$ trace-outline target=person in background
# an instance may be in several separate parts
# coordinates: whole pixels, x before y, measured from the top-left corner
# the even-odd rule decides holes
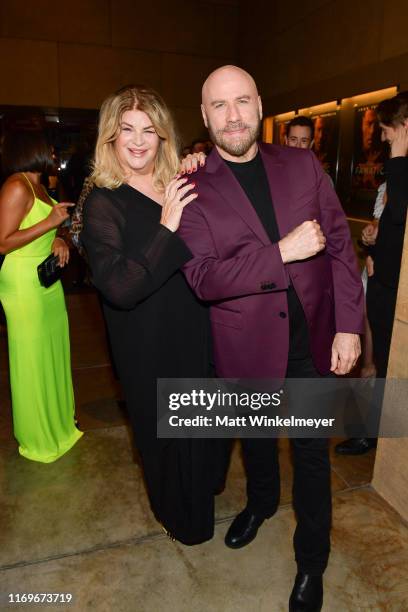
[[[396,96],[380,103],[377,110],[381,131],[381,140],[388,143],[390,150],[389,158],[385,163],[385,183],[382,199],[377,198],[374,216],[379,216],[379,221],[368,225],[363,231],[363,240],[370,248],[370,260],[368,264],[367,294],[366,298],[368,319],[371,330],[373,343],[373,353],[377,379],[376,387],[379,406],[381,404],[384,380],[387,375],[388,363],[394,319],[407,214],[408,194],[408,92],[402,92]],[[336,453],[355,455],[365,453],[376,446],[377,438],[351,438],[337,445]]]
[[[69,250],[64,241],[56,236],[56,230],[68,217],[68,208],[74,205],[65,202],[58,204],[50,197],[40,182],[41,173],[53,173],[53,162],[50,150],[41,132],[33,131],[14,131],[7,134],[3,146],[3,163],[9,175],[0,192],[0,252],[6,255],[0,271],[0,298],[6,315],[7,323],[14,433],[19,445],[19,453],[27,459],[46,463],[54,461],[69,451],[83,434],[74,425],[74,396],[72,387],[68,322],[63,290],[60,280],[46,289],[41,285],[37,273],[37,266],[52,253],[59,256],[59,266],[65,266],[69,259]]]
[[[288,123],[285,138],[285,142],[286,146],[308,149],[312,147],[313,143],[314,125],[312,120],[306,116],[300,115],[295,117]]]
[[[367,291],[368,277],[373,275],[374,267],[372,256],[369,253],[370,249],[375,243],[375,237],[377,233],[379,220],[383,212],[386,202],[386,181],[379,186],[373,212],[373,220],[362,229],[361,243],[367,248],[366,264],[362,273],[362,278],[365,295]],[[374,359],[372,335],[370,326],[368,320],[367,314],[365,314],[365,327],[366,327],[363,344],[362,362],[360,376],[363,378],[372,378],[376,376],[376,369]]]
[[[143,466],[146,484],[153,512],[168,534],[184,543],[197,544],[212,537],[214,525],[215,458],[213,440],[189,439],[157,439],[156,383],[158,378],[203,378],[210,374],[210,340],[207,308],[197,300],[189,288],[180,269],[191,257],[191,253],[176,232],[184,210],[197,196],[193,185],[178,176],[179,160],[175,128],[169,111],[162,98],[150,88],[139,86],[127,86],[108,97],[101,108],[92,179],[94,186],[83,205],[83,230],[81,236],[91,269],[93,282],[101,295],[114,358]]]
[[[65,189],[71,201],[78,202],[82,190],[83,184],[87,176],[89,176],[91,169],[91,162],[92,152],[94,144],[94,140],[92,135],[87,133],[82,133],[79,141],[75,147],[73,152],[67,163],[65,170],[63,172],[62,176]]]
[[[192,154],[197,153],[206,153],[206,143],[204,140],[198,139],[192,142],[191,148],[191,152]]]
[[[210,154],[212,150],[214,145],[212,141],[210,140],[206,140],[205,143],[205,154],[208,155]]]

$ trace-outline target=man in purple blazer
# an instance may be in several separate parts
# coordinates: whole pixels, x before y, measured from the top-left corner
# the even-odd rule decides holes
[[[360,334],[363,330],[363,297],[361,281],[346,219],[336,195],[314,154],[308,150],[257,143],[262,117],[261,101],[253,77],[238,67],[226,66],[213,72],[204,83],[202,97],[202,114],[215,146],[204,167],[193,176],[199,197],[185,208],[179,232],[194,256],[184,267],[186,278],[200,299],[210,302],[216,374],[228,378],[309,378],[348,373],[360,355]],[[290,610],[307,612],[321,609],[323,595],[322,576],[327,564],[330,546],[331,501],[328,439],[293,439],[294,463],[294,502],[297,518],[294,546],[298,572],[290,599]],[[234,520],[226,535],[226,545],[239,549],[254,539],[261,524],[275,513],[279,502],[279,472],[276,439],[242,439],[247,475],[247,506]]]

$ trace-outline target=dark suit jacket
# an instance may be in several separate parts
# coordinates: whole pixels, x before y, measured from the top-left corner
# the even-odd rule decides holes
[[[210,302],[216,372],[223,377],[282,378],[286,372],[289,343],[289,326],[286,288],[292,282],[304,309],[309,329],[312,355],[316,367],[323,375],[330,370],[331,346],[336,332],[363,333],[363,292],[360,276],[347,222],[336,194],[313,153],[307,150],[261,144],[260,150],[267,175],[281,238],[304,221],[317,219],[327,239],[326,250],[307,260],[283,265],[278,245],[271,243],[253,207],[233,174],[214,147],[205,166],[194,175],[199,197],[185,208],[179,232],[194,256],[184,267],[187,280],[200,298]]]

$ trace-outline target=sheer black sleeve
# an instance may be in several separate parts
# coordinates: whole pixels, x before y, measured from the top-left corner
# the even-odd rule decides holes
[[[124,309],[131,309],[156,290],[173,274],[192,257],[185,244],[177,235],[158,223],[157,230],[143,246],[134,244],[130,252],[125,250],[124,235],[126,205],[115,198],[115,192],[102,189],[95,188],[84,203],[82,241],[86,250],[91,270],[93,283],[106,299],[115,306]]]

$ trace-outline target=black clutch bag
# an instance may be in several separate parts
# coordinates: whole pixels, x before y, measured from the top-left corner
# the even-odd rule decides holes
[[[60,279],[62,274],[62,269],[59,265],[59,257],[52,254],[39,264],[37,268],[38,276],[41,285],[47,288]]]

